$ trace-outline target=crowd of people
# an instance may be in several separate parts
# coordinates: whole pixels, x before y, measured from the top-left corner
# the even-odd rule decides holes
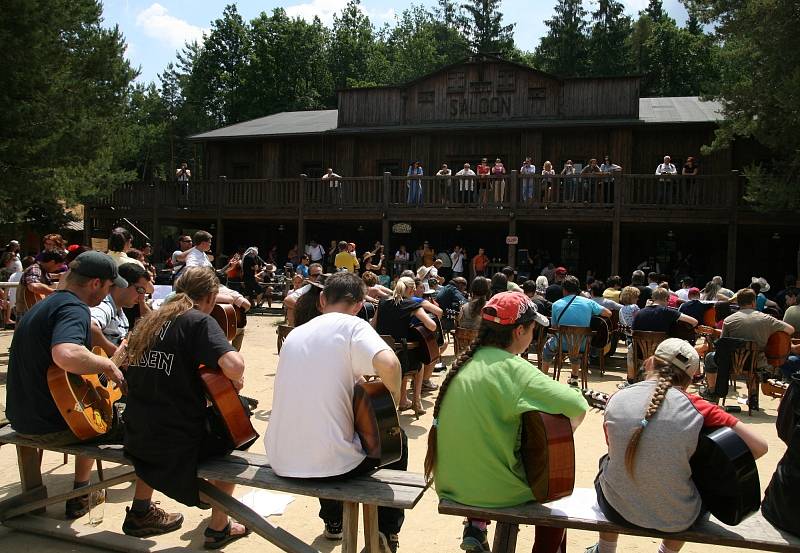
[[[686,276],[675,291],[658,272],[635,270],[625,282],[620,276],[576,278],[565,267],[546,265],[523,276],[511,266],[492,273],[485,251],[468,260],[460,247],[438,253],[426,242],[412,255],[402,247],[389,262],[380,243],[358,256],[355,243],[335,241],[329,251],[313,239],[301,250],[292,247],[288,269],[297,278],[283,302],[291,330],[280,351],[270,418],[263,442],[273,471],[285,477],[337,480],[373,470],[378,463],[364,453],[352,427],[352,385],[363,377],[378,376],[401,410],[423,415],[422,395],[437,394],[424,469],[440,497],[475,506],[504,507],[536,500],[522,468],[518,445],[522,413],[533,410],[566,416],[574,428],[582,423],[588,406],[580,388],[577,362],[564,384],[547,374],[561,343],[551,336],[540,353],[532,344],[535,331],[544,327],[590,327],[592,317],[615,318],[629,349],[635,331],[668,332],[677,321],[692,327],[708,322],[706,310],[713,306],[717,345],[712,353],[682,338],[667,338],[638,367],[629,356],[626,378],[606,405],[604,427],[609,451],[600,460],[595,486],[599,508],[609,521],[667,532],[685,531],[705,511],[691,476],[689,461],[702,428],[731,427],[757,459],[768,451],[765,438],[717,405],[731,368],[724,341],[752,340],[762,353],[772,332],[796,333],[800,316],[794,277],[775,295],[763,277],[753,277],[750,286],[733,292],[716,276],[700,289]],[[233,450],[199,387],[198,366],[217,368],[241,391],[247,370],[240,351],[244,329],[230,342],[209,314],[217,303],[230,303],[245,313],[269,285],[263,274],[278,270],[252,246],[216,264],[210,256],[213,236],[204,230],[182,238],[170,258],[173,291],[160,305],[147,301],[156,277],[147,255],[134,251],[129,231],[117,227],[109,237],[107,253],[66,245],[59,235],[47,235],[38,256],[19,259],[19,244],[9,243],[3,258],[18,276],[13,317],[15,326],[8,369],[7,416],[16,432],[45,447],[79,442],[52,401],[45,375],[51,364],[76,374],[102,373],[126,392],[125,425],[103,438],[122,442],[139,478],[122,527],[126,534],[142,537],[173,531],[183,524],[183,515],[162,510],[152,498],[156,490],[188,506],[207,506],[197,484],[197,467],[204,459]],[[800,427],[796,420],[782,436],[789,448],[768,487],[762,508],[765,517],[779,528],[799,535],[800,479],[796,465]],[[437,364],[426,357],[421,331],[441,338],[458,328],[476,331],[476,338],[464,347],[438,386],[432,379]],[[206,548],[219,548],[250,533],[248,528],[214,508],[204,533]],[[379,508],[378,525],[382,550],[396,553],[404,517],[401,509]],[[487,520],[468,519],[463,530],[461,549],[475,553],[488,552]],[[322,499],[319,513],[327,539],[342,539],[342,503]],[[566,531],[540,526],[533,550],[546,553],[565,551]],[[794,346],[779,375],[800,388],[800,346]],[[88,486],[93,460],[78,456],[75,463],[74,488]],[[67,500],[66,517],[77,518],[89,511],[90,495]],[[604,532],[588,552],[616,552],[617,535]],[[775,370],[761,353],[753,364],[761,377],[772,376]],[[409,441],[403,432],[403,455],[386,468],[407,469]],[[683,543],[665,538],[660,553],[678,551]],[[524,359],[531,353],[542,354],[541,371]],[[222,492],[233,493],[233,484],[212,481]],[[705,380],[701,395],[690,393],[689,386]],[[90,346],[101,347],[112,359],[91,354]],[[790,408],[798,412],[800,395],[794,390]],[[243,282],[243,294],[221,283]],[[757,410],[757,397],[750,397],[749,408]]]

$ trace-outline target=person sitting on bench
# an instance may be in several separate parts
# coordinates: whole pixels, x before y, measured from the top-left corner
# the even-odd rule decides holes
[[[212,268],[187,267],[174,285],[176,294],[156,310],[141,319],[129,337],[127,378],[129,386],[125,417],[125,455],[131,459],[139,480],[188,506],[206,506],[199,496],[197,470],[200,462],[208,457],[230,453],[233,448],[219,418],[207,405],[198,370],[201,365],[220,368],[238,391],[243,385],[244,359],[228,341],[219,325],[209,315],[215,304],[219,282]],[[205,548],[216,549],[247,534],[248,530],[241,524],[231,522],[224,511],[214,508],[205,533]],[[136,494],[122,530],[127,534],[141,537],[149,535],[148,530],[137,524],[142,509],[140,496]],[[235,484],[217,481],[210,482],[225,493],[232,494]]]
[[[294,328],[283,343],[275,377],[272,410],[265,438],[265,450],[274,473],[284,477],[338,480],[369,472],[376,468],[376,460],[365,455],[355,431],[352,410],[354,385],[365,376],[377,374],[397,402],[400,388],[400,362],[392,350],[367,322],[355,316],[361,310],[367,287],[355,273],[344,272],[331,275],[325,282],[324,292],[318,297],[321,314]],[[378,507],[379,537],[383,551],[394,553],[398,546],[398,535],[405,517],[401,509]],[[324,536],[329,539],[343,539],[343,504],[338,501],[321,499],[319,515],[325,525]],[[384,467],[388,469],[406,470],[408,461],[407,438],[403,432],[401,459]]]
[[[699,368],[699,355],[689,342],[676,338],[667,338],[657,348],[654,355],[645,361],[646,380],[631,385],[612,395],[606,407],[604,424],[609,452],[600,459],[600,470],[595,482],[597,501],[605,517],[613,523],[667,532],[681,532],[692,526],[702,513],[701,497],[691,478],[689,458],[695,453],[701,429],[708,427],[730,427],[744,440],[755,458],[763,457],[768,448],[766,441],[737,419],[716,405],[683,391]],[[618,533],[600,532],[598,543],[587,549],[585,553],[616,553]],[[664,538],[658,553],[678,552],[685,542]]]
[[[87,347],[92,344],[90,308],[96,307],[107,296],[112,285],[125,290],[129,284],[118,273],[117,265],[111,257],[98,251],[88,251],[79,255],[70,265],[65,280],[65,288],[55,292],[34,306],[20,322],[12,341],[8,372],[7,415],[13,427],[20,436],[33,440],[44,448],[69,445],[81,442],[70,429],[58,409],[49,390],[47,379],[48,368],[54,364],[68,372],[76,374],[103,374],[124,389],[126,379],[111,359],[93,354]],[[154,490],[141,480],[137,480],[135,491],[142,507],[132,524],[137,528],[148,530],[148,535],[160,534],[179,528],[183,519],[182,514],[168,514],[150,501]],[[93,459],[76,455],[73,487],[77,489],[89,485]],[[90,509],[89,494],[70,499],[66,503],[66,518],[72,519],[84,516]],[[108,435],[100,437],[97,441],[114,441]],[[117,436],[120,429],[116,427],[110,431]],[[126,516],[126,525],[132,523]]]
[[[533,367],[518,355],[527,351],[533,337],[534,322],[547,326],[549,322],[523,292],[502,292],[492,297],[482,310],[482,319],[478,337],[455,362],[443,382],[434,408],[434,422],[429,434],[425,468],[426,478],[433,478],[438,496],[471,506],[508,507],[535,500],[522,467],[519,444],[523,412],[535,410],[569,417],[574,430],[582,421],[589,407],[579,390],[555,381]],[[467,520],[460,549],[473,553],[489,553],[485,520]],[[565,547],[566,531],[559,528],[537,527],[534,553],[556,553]]]

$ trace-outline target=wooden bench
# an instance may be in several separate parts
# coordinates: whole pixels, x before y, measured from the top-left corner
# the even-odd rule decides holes
[[[498,521],[492,548],[493,553],[514,553],[519,524],[535,525],[583,530],[597,532],[603,531],[631,535],[663,538],[757,550],[795,552],[800,551],[800,538],[778,529],[764,519],[759,511],[736,526],[727,526],[710,515],[683,532],[667,534],[651,530],[618,525],[606,520],[598,509],[594,488],[577,488],[572,496],[547,504],[531,503],[505,508],[490,508],[474,507],[443,499],[439,503],[439,512],[443,514]]]
[[[364,535],[367,553],[379,553],[377,506],[411,509],[417,504],[427,487],[422,475],[404,471],[378,470],[370,474],[339,481],[323,481],[279,477],[271,469],[264,455],[242,452],[234,452],[228,456],[210,459],[198,467],[198,476],[205,479],[214,479],[262,489],[335,500],[344,502],[343,538],[342,553],[355,553],[357,548],[359,505],[363,505]],[[136,479],[135,473],[131,471],[106,477],[105,481],[50,497],[43,483],[36,444],[17,435],[9,426],[0,429],[0,443],[17,445],[22,494],[0,501],[0,522],[9,527],[109,549],[108,531],[77,531],[64,522],[38,517],[19,517],[32,512],[42,513],[47,505],[63,502],[67,499]],[[213,506],[221,508],[234,518],[284,551],[306,553],[317,551],[288,532],[272,525],[251,509],[206,482],[201,482],[201,489]],[[120,445],[73,445],[47,448],[50,451],[85,456],[122,465],[130,465]],[[114,549],[120,551],[142,551],[141,539],[114,534]]]

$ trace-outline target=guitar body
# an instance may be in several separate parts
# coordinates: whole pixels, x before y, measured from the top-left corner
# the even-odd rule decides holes
[[[685,321],[677,320],[671,327],[668,333],[669,337],[676,338],[692,342],[696,336],[694,327]]]
[[[45,299],[46,295],[44,294],[35,293],[29,290],[25,285],[23,295],[24,303],[27,311],[31,309],[35,304]]]
[[[223,304],[217,303],[210,314],[223,330],[228,341],[232,341],[235,338],[237,330],[237,308],[230,304]]]
[[[389,391],[380,380],[369,381],[355,384],[353,396],[353,407],[355,431],[358,435],[363,449],[367,457],[380,460],[378,466],[384,466],[400,459],[402,455],[402,442],[401,431],[395,403]]]
[[[253,427],[248,414],[232,382],[218,369],[213,369],[200,365],[199,374],[208,398],[224,423],[234,448],[239,449],[247,449],[259,436]]]
[[[71,431],[81,440],[86,440],[105,434],[111,428],[113,412],[112,407],[113,403],[122,397],[121,390],[112,383],[103,384],[97,374],[78,375],[68,372],[54,364],[48,368],[47,375],[48,387],[58,409]],[[92,350],[97,355],[107,356],[103,350],[97,347]]]
[[[782,331],[777,331],[770,335],[764,350],[768,363],[772,366],[779,367],[785,363],[789,355],[791,346],[791,335]]]
[[[604,354],[611,341],[612,331],[611,320],[598,316],[591,316],[590,327],[593,332],[591,344],[594,348],[602,349]]]
[[[760,508],[760,486],[758,473],[753,455],[743,440],[731,428],[723,427],[712,431],[706,430],[701,432],[697,448],[690,461],[692,472],[692,478],[701,496],[704,506],[718,519],[727,525],[736,525]]]
[[[440,357],[439,345],[437,339],[437,333],[429,330],[421,323],[416,325],[411,326],[409,334],[410,336],[410,341],[419,341],[422,354],[421,356],[423,364],[428,364],[437,361]]]
[[[537,502],[543,503],[555,500],[571,494],[574,488],[575,472],[575,454],[572,429],[569,419],[562,415],[553,415],[536,411],[530,411],[523,414],[522,418],[521,455],[529,485]]]

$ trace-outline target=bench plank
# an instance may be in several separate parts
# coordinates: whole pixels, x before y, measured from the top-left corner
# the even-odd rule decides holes
[[[208,482],[200,481],[199,488],[213,506],[222,510],[242,524],[282,550],[291,553],[318,553],[318,551],[303,542],[298,538],[284,530],[272,525],[257,513],[231,496],[223,492]]]
[[[506,508],[485,508],[468,506],[442,498],[439,504],[439,512],[445,514],[487,519],[516,524],[525,524],[584,530],[598,532],[603,531],[631,535],[672,539],[698,543],[705,543],[757,550],[796,552],[800,551],[800,539],[776,528],[763,518],[760,512],[753,515],[737,526],[727,526],[713,517],[708,516],[684,532],[667,534],[658,531],[618,525],[601,518],[587,518],[585,509],[577,517],[558,509],[557,502],[546,504],[532,503]],[[576,489],[575,492],[594,495],[594,489]]]

